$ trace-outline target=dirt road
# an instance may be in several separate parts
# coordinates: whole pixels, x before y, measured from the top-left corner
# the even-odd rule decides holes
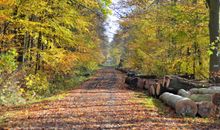
[[[153,130],[160,129],[160,130],[167,129],[218,129],[219,125],[207,123],[205,121],[201,121],[192,119],[185,119],[176,117],[171,114],[160,114],[159,110],[154,108],[149,108],[144,105],[140,102],[145,100],[146,96],[136,96],[139,95],[135,91],[128,89],[124,82],[125,75],[111,68],[99,70],[94,77],[84,83],[77,89],[75,89],[69,92],[68,96],[60,100],[54,101],[47,101],[31,105],[31,107],[24,108],[20,110],[14,110],[17,114],[12,118],[6,121],[6,123],[1,127],[8,128],[39,129],[139,129]]]

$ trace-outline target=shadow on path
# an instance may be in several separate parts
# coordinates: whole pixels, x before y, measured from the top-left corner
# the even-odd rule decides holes
[[[80,88],[70,91],[68,96],[61,100],[53,101],[47,101],[39,103],[34,104],[29,107],[25,108],[18,108],[18,110],[12,110],[16,112],[16,116],[6,122],[2,127],[7,128],[39,129],[85,129],[145,129],[150,130],[163,129],[167,128],[168,129],[197,129],[197,128],[201,129],[220,128],[220,127],[215,124],[209,124],[202,122],[193,122],[194,124],[183,119],[159,114],[158,110],[150,109],[138,102],[135,102],[131,99],[136,98],[144,99],[147,95],[143,94],[142,96],[138,97],[135,95],[137,92],[126,88],[128,87],[124,84],[125,75],[111,68],[107,68],[98,71],[94,77],[82,84]]]

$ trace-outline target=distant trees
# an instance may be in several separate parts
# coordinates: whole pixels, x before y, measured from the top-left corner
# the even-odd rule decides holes
[[[207,59],[209,59],[209,54],[206,52],[210,50],[209,49],[208,16],[209,18],[208,10],[205,5],[203,1],[198,1],[194,0],[190,1],[178,1],[174,0],[168,1],[158,1],[158,4],[153,1],[139,1],[133,0],[129,1],[129,5],[135,5],[136,7],[134,11],[127,17],[121,23],[122,30],[117,34],[117,46],[124,46],[126,49],[125,53],[117,53],[119,54],[123,54],[124,58],[124,67],[127,67],[141,71],[145,73],[162,75],[170,73],[174,74],[177,73],[195,73],[198,78],[208,78],[209,74],[209,63]],[[119,44],[123,42],[126,44]]]

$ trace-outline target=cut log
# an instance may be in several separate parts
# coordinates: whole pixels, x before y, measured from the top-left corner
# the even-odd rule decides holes
[[[196,88],[190,89],[190,92],[193,94],[209,94],[220,93],[220,87],[212,87],[208,88]]]
[[[166,78],[166,85],[165,83],[166,88],[168,88],[170,84],[170,80],[172,79],[166,77],[165,80]]]
[[[158,97],[162,94],[168,90],[166,88],[161,85],[163,84],[157,83],[156,86],[155,91],[156,89],[155,93],[156,91],[156,96]]]
[[[138,78],[134,77],[128,77],[125,79],[125,83],[129,84],[128,85],[132,87],[136,87],[137,86]]]
[[[151,93],[154,98],[155,94],[156,96],[155,89],[156,84],[151,85],[151,86],[150,90],[151,88]]]
[[[156,96],[159,96],[160,95],[161,87],[160,83],[156,83],[155,88],[156,91],[155,92]]]
[[[155,96],[159,97],[164,91],[165,93],[165,88],[164,90],[162,83],[163,85],[163,79],[157,79],[157,81],[155,85]]]
[[[212,100],[212,94],[191,94],[189,98],[194,101],[197,102],[206,101],[211,102]]]
[[[216,90],[220,89],[220,86],[212,86],[208,88],[211,89],[218,89]]]
[[[219,107],[220,105],[220,93],[216,93],[212,95],[212,103]]]
[[[166,85],[166,78],[164,77],[163,79],[162,86],[165,87]]]
[[[187,98],[177,95],[175,95],[171,93],[166,92],[164,93],[160,96],[160,99],[168,105],[175,109],[176,113],[183,116],[195,116],[197,112],[197,107],[196,103],[191,100],[192,99]]]
[[[140,78],[138,78],[137,87],[141,89],[143,89],[145,84],[145,80]]]
[[[157,84],[152,84],[150,87],[148,93],[149,91],[149,95],[155,97],[156,94],[155,89],[155,85]]]
[[[166,82],[166,87],[169,88],[173,88],[175,91],[176,94],[180,89],[189,90],[193,88],[209,87],[212,86],[208,83],[203,83],[196,81],[192,80],[188,80],[174,75],[168,75],[170,76],[165,76]]]
[[[204,117],[209,117],[214,116],[216,109],[216,107],[213,103],[204,101],[205,102],[197,102],[196,105],[197,103],[198,112],[197,112],[199,116]]]
[[[169,87],[170,81],[169,77],[165,76],[164,76],[162,80],[162,85],[165,87]]]
[[[131,79],[132,78],[127,76],[125,79],[125,83],[128,84],[130,83]]]
[[[156,81],[152,79],[147,79],[146,78],[144,87],[147,91],[150,87],[150,86],[156,83]]]
[[[147,75],[141,74],[137,74],[136,77],[147,79],[157,79],[157,76],[155,75]]]
[[[149,86],[148,91],[148,95],[151,96],[152,96],[152,92],[151,87],[153,85]]]
[[[183,97],[189,97],[190,96],[190,92],[187,91],[183,89],[180,89],[177,94]]]
[[[147,90],[149,89],[149,80],[146,79],[144,82],[144,89]]]

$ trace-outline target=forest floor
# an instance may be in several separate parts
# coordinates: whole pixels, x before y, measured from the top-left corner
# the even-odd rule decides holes
[[[220,129],[220,125],[219,120],[199,118],[185,118],[176,116],[174,111],[162,104],[159,100],[148,97],[146,92],[129,89],[125,83],[124,85],[125,75],[111,68],[107,68],[98,71],[92,78],[84,83],[76,89],[70,91],[61,99],[45,101],[24,106],[14,107],[0,110],[0,114],[5,117],[0,124],[0,128],[33,129],[139,129],[155,130],[172,129]]]

